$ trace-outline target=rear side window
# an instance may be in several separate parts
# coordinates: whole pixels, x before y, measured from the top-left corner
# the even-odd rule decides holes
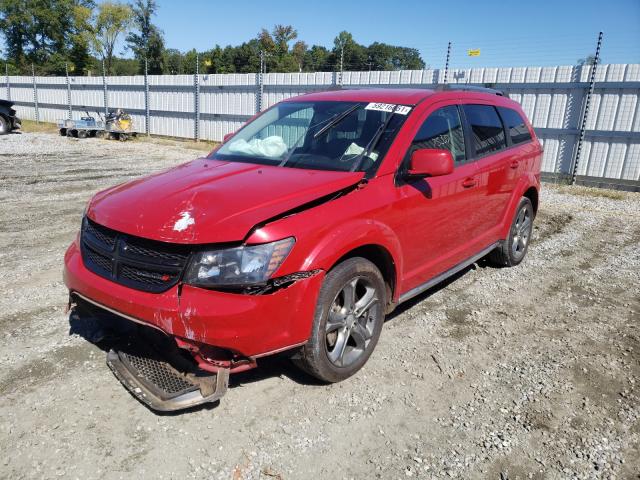
[[[505,134],[502,123],[498,114],[493,106],[485,105],[463,105],[464,112],[472,132],[476,155],[481,156],[500,150],[506,147]]]
[[[506,129],[513,145],[526,142],[531,140],[531,135],[524,119],[516,110],[504,107],[498,107],[498,110],[503,120]]]
[[[413,141],[409,153],[409,157],[416,149],[444,149],[450,151],[456,163],[462,163],[465,159],[465,147],[463,130],[458,109],[456,106],[448,106],[439,109],[430,114],[420,128]]]

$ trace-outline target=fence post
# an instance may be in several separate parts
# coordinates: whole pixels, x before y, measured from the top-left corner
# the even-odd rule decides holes
[[[148,70],[148,62],[146,57],[143,65],[145,65],[144,74],[145,97],[144,102],[145,100],[145,132],[148,137],[150,134],[150,116],[149,93]]]
[[[33,91],[34,105],[35,115],[35,119],[36,123],[39,123],[39,116],[38,97],[36,80],[35,75],[35,68],[33,64],[32,65],[32,69]]]
[[[71,120],[72,118],[72,101],[71,88],[69,74],[68,68],[68,64],[66,62],[65,64],[66,82],[67,87],[67,91],[68,113],[68,119]]]
[[[196,52],[196,66],[194,78],[194,135],[194,139],[197,143],[199,140],[199,133],[200,113],[199,96],[200,92],[199,77],[199,54],[200,53]]]
[[[262,49],[260,52],[260,70],[258,74],[257,74],[258,94],[256,105],[256,113],[261,112],[263,107],[264,85],[265,58],[265,54]]]
[[[447,84],[448,80],[448,73],[449,65],[451,50],[451,42],[448,42],[447,52],[446,59],[444,77],[444,84]]]
[[[103,100],[105,116],[105,127],[106,125],[106,121],[108,114],[108,93],[106,77],[105,62],[103,57],[102,64],[102,69],[103,91]]]
[[[576,180],[582,148],[582,145],[584,140],[590,104],[594,89],[597,66],[599,62],[600,51],[603,37],[603,32],[599,32],[598,40],[594,60],[591,68],[589,84],[582,112],[581,121],[581,125],[577,144],[573,161],[572,172],[570,184],[574,185]]]
[[[11,101],[11,97],[10,82],[8,68],[8,63],[5,63],[6,86],[6,92],[7,100]]]

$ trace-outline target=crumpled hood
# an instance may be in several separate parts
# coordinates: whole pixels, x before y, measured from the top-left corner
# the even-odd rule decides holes
[[[114,230],[154,240],[177,243],[207,243],[236,242],[242,240],[255,225],[299,206],[353,185],[363,178],[363,172],[339,172],[310,170],[198,159],[166,171],[117,186],[95,194],[86,213],[94,221]]]

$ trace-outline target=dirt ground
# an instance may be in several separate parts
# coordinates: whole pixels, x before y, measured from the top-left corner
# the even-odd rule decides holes
[[[262,362],[260,369],[233,377],[231,388],[220,404],[177,415],[156,415],[133,398],[117,381],[105,364],[105,352],[76,333],[65,310],[67,293],[60,277],[64,251],[78,230],[85,202],[98,190],[202,155],[202,151],[177,142],[140,141],[121,143],[93,139],[75,140],[44,133],[0,136],[0,462],[0,478],[32,478],[220,478],[224,479],[399,478],[640,478],[640,195],[544,185],[534,239],[524,264],[514,269],[494,269],[480,264],[463,272],[450,282],[400,307],[388,320],[375,353],[360,374],[338,385],[319,385],[279,357]]]

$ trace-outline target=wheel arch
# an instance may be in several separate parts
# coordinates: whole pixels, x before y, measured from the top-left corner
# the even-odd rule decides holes
[[[391,310],[395,304],[393,300],[397,287],[397,266],[391,253],[388,249],[381,245],[377,244],[366,244],[353,248],[345,253],[332,264],[329,270],[348,259],[356,257],[362,257],[374,264],[380,270],[386,286],[387,313]]]
[[[539,202],[539,193],[537,189],[533,186],[530,186],[523,194],[523,196],[527,198],[531,201],[533,207],[534,217],[537,214]]]

